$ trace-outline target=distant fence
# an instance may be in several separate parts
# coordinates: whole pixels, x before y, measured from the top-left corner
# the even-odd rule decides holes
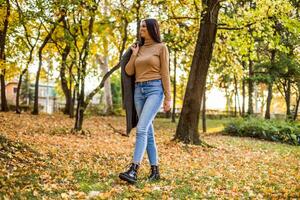
[[[219,119],[226,118],[235,117],[240,115],[238,111],[235,115],[235,111],[215,110],[210,109],[205,111],[206,115],[205,115],[207,119]],[[157,117],[168,118],[172,116],[172,110],[168,113],[163,112],[163,109],[162,109],[158,112]],[[286,118],[286,114],[274,113],[270,115],[272,119],[284,119]],[[181,109],[176,109],[175,115],[177,119],[179,116],[180,115]],[[264,117],[264,113],[254,113],[253,116],[262,117]],[[201,112],[203,111],[200,111],[200,118],[202,117]]]
[[[235,112],[233,111],[216,110],[208,109],[210,110],[206,110],[206,118],[211,119],[220,119],[224,118],[235,117]],[[88,113],[92,115],[101,115],[99,111],[101,109],[98,104],[90,104],[88,108]],[[54,105],[54,112],[63,112],[65,104],[64,103],[56,102]],[[161,107],[161,110],[157,113],[157,117],[166,118],[170,118],[172,115],[172,110],[171,108],[171,112],[165,113]],[[28,112],[33,110],[33,106],[32,104],[28,105],[22,105],[21,103],[20,108],[23,112]],[[121,105],[117,105],[116,113],[115,111],[114,113],[115,115],[120,116],[125,116],[125,112],[122,108]],[[286,114],[276,113],[272,113],[271,116],[272,119],[284,119],[286,118]],[[178,118],[180,114],[181,110],[181,108],[176,108],[175,113],[175,117]],[[9,104],[9,110],[14,111],[15,111],[16,107],[15,105],[11,104]],[[252,115],[256,116],[260,116],[263,117],[265,113],[255,113]],[[39,109],[42,110],[44,106],[40,105],[39,104]],[[200,111],[200,119],[201,117],[201,112],[203,111]],[[297,115],[297,119],[299,119],[299,115]],[[239,113],[236,114],[239,116]],[[0,105],[1,107],[1,103],[0,101]],[[75,106],[75,110],[76,108],[76,104]]]

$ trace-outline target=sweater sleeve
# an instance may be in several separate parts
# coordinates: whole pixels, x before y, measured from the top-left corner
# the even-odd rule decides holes
[[[169,66],[169,53],[168,49],[166,45],[163,45],[163,46],[160,52],[160,57],[161,69],[161,73],[162,81],[165,97],[164,101],[169,101],[171,100],[170,89],[170,83]]]
[[[135,66],[135,63],[134,65],[137,55],[131,54],[131,56],[128,62],[125,67],[125,72],[128,73],[126,74],[130,76],[134,74],[135,72],[135,68],[134,70]]]

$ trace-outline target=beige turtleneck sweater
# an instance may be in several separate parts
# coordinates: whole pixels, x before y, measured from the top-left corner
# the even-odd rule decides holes
[[[158,43],[151,39],[146,39],[143,46],[139,47],[139,50],[137,55],[132,54],[129,61],[125,67],[125,70],[128,75],[132,75],[135,74],[136,82],[140,82],[144,81],[157,79],[161,79],[164,91],[165,98],[164,101],[171,101],[170,88],[169,62],[169,54],[167,46],[163,43]]]

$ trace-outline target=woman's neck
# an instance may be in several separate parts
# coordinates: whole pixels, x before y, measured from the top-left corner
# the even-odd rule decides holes
[[[144,46],[149,46],[156,43],[152,38],[145,38],[144,42]]]

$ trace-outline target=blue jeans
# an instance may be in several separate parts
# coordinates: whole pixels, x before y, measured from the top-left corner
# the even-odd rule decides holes
[[[150,165],[158,165],[158,154],[154,134],[153,121],[162,104],[163,99],[164,95],[163,90],[161,79],[151,80],[139,83],[135,83],[134,100],[135,105],[138,117],[138,123],[136,127],[136,138],[134,154],[133,158],[133,162],[137,164],[141,164],[145,151],[147,150],[148,157],[149,159]]]

